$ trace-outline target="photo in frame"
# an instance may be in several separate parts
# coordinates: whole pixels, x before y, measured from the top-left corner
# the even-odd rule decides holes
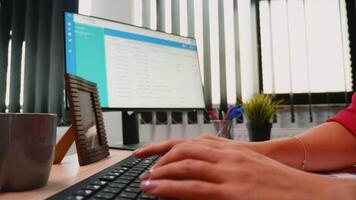
[[[98,92],[96,84],[74,75],[66,74],[65,76],[65,80],[69,106],[71,116],[72,128],[76,145],[77,153],[80,166],[89,164],[105,158],[109,156],[109,150],[105,128],[99,100]]]

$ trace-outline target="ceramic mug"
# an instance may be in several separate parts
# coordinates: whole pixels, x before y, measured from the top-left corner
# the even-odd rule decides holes
[[[0,113],[0,190],[5,191],[16,191],[27,190],[37,188],[45,185],[48,181],[49,176],[53,161],[56,139],[57,117],[55,114],[51,114],[33,113],[29,114],[21,113]]]

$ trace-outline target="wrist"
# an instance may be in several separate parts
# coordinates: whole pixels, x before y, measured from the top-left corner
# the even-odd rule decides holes
[[[292,167],[297,168],[299,169],[301,165],[305,158],[305,151],[302,145],[295,139],[288,137],[289,138],[284,138],[273,140],[266,141],[262,142],[258,142],[244,143],[244,145],[248,148],[265,156]]]
[[[249,149],[253,151],[261,154],[265,156],[269,157],[268,155],[270,154],[271,150],[271,145],[268,145],[268,141],[264,142],[244,142],[240,143],[240,144]]]

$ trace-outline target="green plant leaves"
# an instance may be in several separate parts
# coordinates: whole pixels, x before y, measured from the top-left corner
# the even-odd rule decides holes
[[[281,100],[273,100],[271,96],[272,95],[262,94],[255,94],[250,100],[246,102],[242,102],[242,105],[244,109],[244,113],[246,117],[250,122],[259,123],[263,123],[270,122],[272,118],[277,112],[278,106],[282,104],[284,102]]]

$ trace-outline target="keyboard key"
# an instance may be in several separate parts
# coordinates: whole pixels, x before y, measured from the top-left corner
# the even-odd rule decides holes
[[[135,193],[127,192],[123,192],[119,194],[119,197],[129,198],[133,199],[137,197],[136,196],[139,194]]]
[[[124,189],[125,192],[140,193],[141,191],[141,189],[136,187],[128,187]]]
[[[133,169],[129,171],[133,173],[141,174],[144,170],[141,170]]]
[[[118,179],[114,181],[114,183],[118,183],[125,184],[125,185],[130,183],[132,181],[130,180],[119,179],[121,178]]]
[[[102,187],[103,186],[97,185],[89,185],[84,188],[84,189],[93,190],[91,191],[96,191]]]
[[[76,195],[84,196],[85,197],[90,196],[93,192],[93,190],[80,190],[76,192]]]
[[[116,194],[120,193],[121,189],[121,188],[107,187],[103,189],[103,192],[113,193]]]
[[[110,172],[110,173],[106,175],[112,176],[116,176],[117,177],[121,175],[123,173],[116,172],[112,171],[114,172]]]
[[[140,179],[136,179],[132,182],[135,183],[141,183],[141,180]]]
[[[121,174],[125,172],[127,170],[120,169],[116,169],[112,171],[115,173],[117,173]]]
[[[151,164],[152,160],[144,160],[143,163],[147,164]]]
[[[139,197],[138,199],[141,200],[154,200],[158,199],[158,198],[145,193],[142,193]]]
[[[109,200],[114,198],[115,194],[111,193],[103,192],[101,192],[97,194],[96,193],[95,198],[104,199],[105,199]]]
[[[122,166],[118,169],[121,169],[125,171],[129,169],[130,168],[132,168],[132,166],[127,166],[125,164],[121,165]]]
[[[143,171],[148,167],[140,167],[142,166],[133,168],[135,170]]]
[[[104,186],[108,184],[108,182],[106,181],[96,181],[90,184],[95,185]]]
[[[129,171],[130,172],[128,172],[124,175],[129,176],[136,177],[140,174],[138,173],[137,173]]]
[[[74,196],[69,196],[64,200],[83,200],[85,197],[78,195],[72,195]]]
[[[118,179],[125,180],[129,180],[130,181],[134,179],[136,177],[126,176],[128,175],[124,175],[122,176]]]
[[[101,176],[100,180],[105,181],[109,181],[110,182],[116,179],[118,177],[114,176],[106,175],[102,177]]]
[[[136,183],[134,182],[129,185],[131,187],[136,187],[140,188],[140,183]]]
[[[125,188],[126,184],[118,183],[110,183],[109,185],[110,187],[122,189]]]

